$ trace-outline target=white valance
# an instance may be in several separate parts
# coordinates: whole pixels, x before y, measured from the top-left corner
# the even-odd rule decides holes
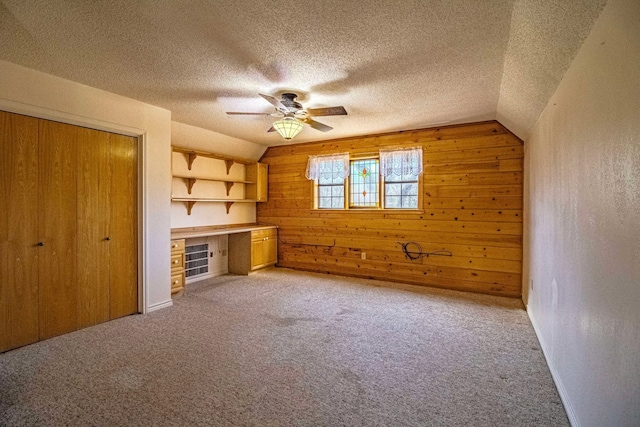
[[[408,175],[417,176],[421,174],[423,170],[422,152],[422,148],[409,148],[407,149],[400,149],[380,150],[380,169],[383,176],[387,177],[393,174],[397,176],[404,176]]]
[[[349,176],[349,153],[342,153],[338,154],[317,156],[309,156],[306,173],[306,177],[310,180],[318,180],[321,176],[326,179],[344,179]]]

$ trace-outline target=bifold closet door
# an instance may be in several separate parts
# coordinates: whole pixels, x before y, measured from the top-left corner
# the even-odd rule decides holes
[[[110,268],[109,261],[111,240],[110,229],[111,156],[110,133],[84,128],[76,128],[78,137],[77,180],[77,220],[77,242],[78,246],[77,259],[78,329],[104,322],[109,320],[110,290]]]
[[[38,253],[39,261],[39,318],[40,340],[76,330],[78,326],[77,255],[77,127],[65,124],[44,120],[39,120],[39,180],[37,209],[38,213],[39,243]]]
[[[0,111],[0,352],[138,312],[137,173],[137,138],[129,137]]]
[[[38,119],[0,111],[0,352],[38,341],[38,257],[37,234],[38,136]]]
[[[137,138],[114,134],[110,134],[111,146],[111,163],[110,234],[111,238],[109,246],[110,250],[109,262],[110,266],[110,318],[114,319],[138,312],[138,282],[137,267],[138,263],[137,240]]]

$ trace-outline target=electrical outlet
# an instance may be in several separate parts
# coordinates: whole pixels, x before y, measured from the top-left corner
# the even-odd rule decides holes
[[[361,252],[361,258],[362,260],[366,260],[366,254],[365,252]]]

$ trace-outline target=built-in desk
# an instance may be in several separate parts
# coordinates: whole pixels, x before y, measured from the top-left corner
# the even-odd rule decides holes
[[[229,226],[212,226],[177,228],[171,230],[171,239],[175,240],[222,235],[228,235],[228,248],[229,252],[228,265],[229,273],[238,274],[247,274],[258,269],[277,264],[277,227],[270,225],[244,224]]]

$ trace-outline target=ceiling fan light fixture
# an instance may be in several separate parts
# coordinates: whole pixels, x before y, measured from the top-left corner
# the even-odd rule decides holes
[[[292,117],[285,117],[273,123],[273,128],[286,140],[290,140],[303,130],[303,125],[299,121]]]

